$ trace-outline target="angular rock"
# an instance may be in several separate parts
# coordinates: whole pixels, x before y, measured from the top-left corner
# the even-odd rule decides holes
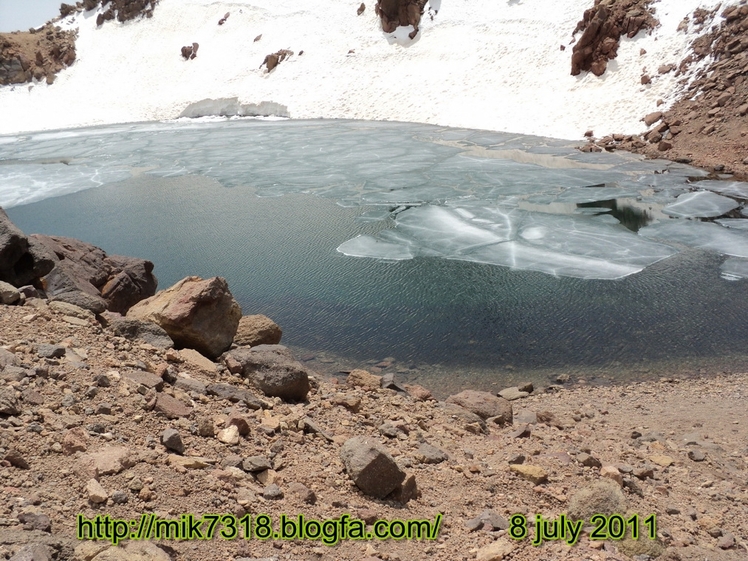
[[[72,455],[76,452],[86,452],[89,438],[87,432],[82,428],[76,427],[67,431],[63,437],[62,446],[63,455]]]
[[[122,377],[148,389],[153,389],[160,392],[163,388],[164,382],[161,377],[146,371],[138,370],[127,370],[122,373]]]
[[[426,443],[422,443],[415,454],[415,458],[421,463],[430,464],[437,464],[448,460],[449,458],[448,454],[442,450],[432,445]]]
[[[316,503],[317,498],[315,493],[303,484],[296,482],[292,482],[288,487],[288,492],[300,501],[312,505]]]
[[[498,395],[508,401],[512,401],[526,397],[530,394],[521,390],[517,387],[511,387],[500,391]]]
[[[6,453],[3,459],[11,464],[10,465],[19,469],[23,469],[25,470],[31,468],[28,462],[22,454],[18,451],[14,449],[9,449]]]
[[[50,548],[42,544],[30,544],[32,545],[25,546],[9,559],[9,561],[53,561],[53,557]]]
[[[164,430],[161,436],[161,442],[166,448],[175,452],[180,455],[184,454],[185,447],[180,434],[175,428],[169,428]]]
[[[499,417],[503,419],[504,423],[512,423],[512,406],[510,402],[503,398],[495,396],[487,392],[472,390],[465,390],[457,394],[448,397],[446,402],[458,405],[474,413],[484,419],[491,417]]]
[[[122,318],[123,319],[111,321],[110,325],[115,335],[134,341],[140,341],[161,349],[173,348],[174,344],[172,340],[166,332],[158,325],[152,322]]]
[[[175,419],[181,417],[187,417],[192,414],[193,409],[175,398],[166,394],[160,393],[157,396],[155,406],[155,410],[159,411],[169,419]]]
[[[542,468],[538,466],[522,464],[510,464],[510,470],[516,473],[523,478],[528,480],[537,485],[547,482],[548,477],[546,471]]]
[[[275,345],[280,343],[282,335],[282,331],[280,327],[268,317],[263,315],[249,315],[241,317],[234,340],[235,344],[241,346]]]
[[[127,318],[154,322],[162,327],[169,335],[177,346],[194,349],[213,360],[229,348],[232,343],[238,327],[241,316],[241,308],[230,293],[225,279],[217,277],[205,280],[193,276],[184,279],[167,289],[134,305],[127,313]]]
[[[207,389],[206,384],[198,380],[192,378],[188,378],[183,376],[178,376],[174,383],[174,387],[182,390],[188,392],[195,392],[202,395],[206,394]]]
[[[383,499],[398,487],[405,478],[405,474],[399,467],[384,447],[379,443],[369,438],[358,436],[350,439],[341,447],[340,456],[348,474],[360,490],[366,494],[376,498]]]
[[[247,472],[252,473],[257,473],[266,470],[272,469],[272,464],[269,459],[263,456],[252,456],[245,459],[242,463],[242,469]]]
[[[504,537],[494,542],[479,549],[476,555],[476,561],[501,561],[511,554],[514,550],[516,546]]]
[[[182,360],[207,372],[217,372],[217,365],[211,360],[207,358],[197,351],[193,349],[181,349],[179,352],[179,356]]]
[[[115,547],[110,547],[97,555],[92,561],[171,561],[171,557],[167,553],[152,542],[131,540],[132,541],[121,542],[119,546]]]
[[[369,391],[375,391],[381,388],[382,377],[378,376],[369,373],[368,371],[360,369],[355,369],[349,373],[346,381],[348,385],[362,388]]]
[[[225,399],[234,403],[241,402],[245,403],[250,409],[257,410],[262,408],[262,402],[248,390],[227,384],[215,383],[217,384],[210,384],[206,386],[206,393],[217,397],[221,399]]]
[[[19,415],[21,412],[20,404],[18,400],[15,396],[15,391],[9,387],[2,387],[0,390],[0,415]]]
[[[485,432],[487,429],[486,423],[481,417],[465,408],[452,403],[438,403],[437,407],[442,410],[454,420],[459,420],[464,428],[467,428],[474,425],[480,429],[480,432]]]
[[[62,358],[66,353],[66,348],[60,345],[45,344],[41,344],[37,346],[37,354],[39,357],[52,359],[55,358]]]
[[[239,431],[236,425],[232,425],[228,427],[219,431],[216,437],[219,441],[225,444],[232,446],[238,444],[240,439]]]
[[[20,301],[21,297],[21,294],[17,288],[10,284],[4,281],[0,281],[0,303],[7,305],[12,305]]]
[[[97,504],[105,503],[109,497],[108,493],[105,490],[99,482],[95,479],[92,479],[87,482],[86,489],[87,497],[90,502]]]
[[[262,345],[252,348],[239,348],[232,351],[227,355],[242,365],[242,375],[250,380],[252,384],[266,395],[272,397],[279,397],[286,401],[305,401],[310,388],[309,379],[309,372],[300,362],[296,361],[290,351],[282,345]]]

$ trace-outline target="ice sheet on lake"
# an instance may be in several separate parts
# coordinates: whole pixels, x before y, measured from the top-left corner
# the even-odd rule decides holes
[[[657,210],[666,205],[680,216],[717,216],[739,205],[728,197],[748,198],[746,183],[706,181],[698,183],[701,194],[690,193],[689,178],[704,175],[699,169],[664,161],[639,161],[613,154],[580,154],[572,142],[511,134],[401,123],[321,121],[225,121],[150,123],[60,131],[0,139],[0,206],[11,206],[111,183],[142,173],[163,177],[176,177],[194,174],[213,178],[226,187],[248,186],[263,197],[302,193],[333,199],[342,207],[367,207],[354,219],[363,234],[340,245],[339,250],[347,255],[399,260],[420,256],[476,261],[583,278],[621,278],[673,254],[675,249],[647,238],[626,230],[606,209],[580,209],[576,205],[625,198],[636,199]],[[679,243],[734,254],[746,238],[737,223],[702,225],[711,229],[678,220],[651,227],[650,234]]]
[[[728,255],[748,258],[748,232],[726,228],[717,224],[686,220],[670,220],[651,225],[641,229],[639,235],[671,242],[681,243],[687,246],[714,251]]]
[[[412,259],[413,256],[408,247],[400,244],[386,242],[367,235],[360,235],[338,246],[337,251],[349,256],[360,257],[366,257],[389,260],[403,260]]]
[[[748,260],[736,258],[727,258],[720,268],[722,277],[727,280],[739,280],[748,278]]]
[[[697,191],[699,192],[686,193],[678,196],[675,202],[665,207],[662,211],[669,215],[684,218],[708,218],[721,216],[734,209],[740,206],[738,202],[733,199],[719,195],[709,191]]]

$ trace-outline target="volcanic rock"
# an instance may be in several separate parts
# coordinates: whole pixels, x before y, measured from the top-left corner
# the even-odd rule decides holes
[[[191,348],[210,358],[215,359],[230,346],[236,333],[241,315],[241,308],[230,293],[225,279],[217,277],[205,280],[193,276],[185,278],[169,288],[133,306],[127,313],[127,318],[154,322],[165,330],[177,346]]]

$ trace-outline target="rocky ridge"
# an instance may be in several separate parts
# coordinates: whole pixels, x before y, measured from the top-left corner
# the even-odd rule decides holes
[[[684,89],[676,103],[666,111],[655,111],[642,117],[644,133],[637,135],[616,134],[597,139],[592,138],[589,144],[580,148],[585,151],[615,150],[620,149],[642,154],[652,158],[664,158],[701,167],[718,174],[733,174],[736,179],[748,179],[748,61],[748,2],[741,0],[740,3],[711,11],[699,9],[680,23],[679,30],[683,32],[709,30],[691,43],[692,53],[683,60],[664,64],[656,70],[658,74],[673,72],[684,77],[681,82]],[[687,72],[701,62],[701,67],[692,78],[685,77]],[[644,86],[652,79],[645,69],[641,79]],[[722,19],[718,24],[715,20],[719,15]]]

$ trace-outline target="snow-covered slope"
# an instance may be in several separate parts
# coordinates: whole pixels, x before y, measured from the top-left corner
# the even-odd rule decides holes
[[[285,106],[291,118],[342,118],[411,121],[578,139],[590,128],[599,136],[611,132],[640,133],[642,116],[657,109],[656,100],[674,101],[679,77],[657,74],[658,65],[681,61],[693,36],[676,30],[679,22],[697,7],[714,7],[719,0],[660,0],[654,4],[661,26],[652,34],[641,33],[632,40],[623,39],[618,55],[601,78],[585,73],[576,77],[570,76],[571,32],[594,0],[444,0],[433,20],[426,14],[416,41],[407,40],[407,30],[399,29],[396,37],[383,34],[370,0],[363,15],[356,15],[360,0],[248,0],[229,2],[202,0],[160,0],[152,19],[96,26],[96,10],[67,18],[62,25],[79,29],[78,60],[51,85],[39,84],[0,88],[0,134],[98,124],[176,118],[189,104],[211,98],[237,98],[242,105],[269,102]],[[288,48],[296,53],[269,74],[259,67],[267,53]],[[200,44],[197,59],[186,61],[180,56],[180,48],[193,42]],[[644,87],[639,80],[645,68],[655,79]],[[224,26],[216,23],[226,12],[232,12]]]

